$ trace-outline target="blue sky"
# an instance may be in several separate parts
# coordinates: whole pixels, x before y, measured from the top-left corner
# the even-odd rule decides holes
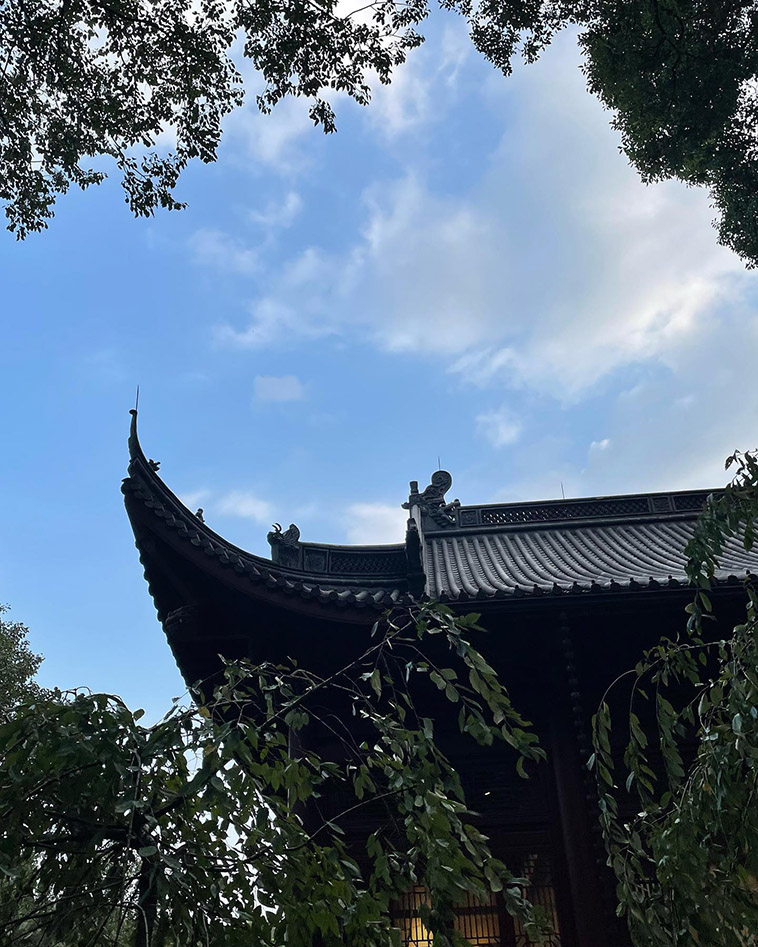
[[[271,521],[297,522],[306,541],[400,542],[409,479],[424,481],[440,462],[454,474],[453,494],[465,503],[556,497],[624,492],[709,487],[723,482],[723,458],[735,448],[755,447],[758,277],[716,243],[707,195],[672,182],[645,187],[628,166],[604,110],[585,92],[574,40],[565,35],[536,63],[506,80],[476,55],[459,21],[438,14],[427,29],[428,41],[367,110],[337,101],[339,132],[326,138],[308,122],[305,102],[285,102],[266,118],[249,105],[230,117],[218,164],[190,168],[179,189],[189,209],[148,220],[131,220],[116,182],[62,199],[49,231],[20,243],[0,236],[3,307],[0,371],[4,463],[0,471],[0,596],[31,629],[31,644],[45,655],[41,682],[116,692],[155,715],[183,688],[147,594],[118,488],[125,473],[128,412],[141,385],[140,438],[168,484],[224,536],[262,555]]]

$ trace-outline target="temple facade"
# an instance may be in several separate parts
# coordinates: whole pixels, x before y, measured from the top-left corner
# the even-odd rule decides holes
[[[438,470],[423,490],[411,481],[405,541],[396,545],[342,546],[302,542],[296,525],[270,531],[271,559],[255,556],[227,542],[170,491],[140,447],[133,411],[129,469],[122,490],[149,589],[177,664],[188,684],[208,677],[218,665],[218,656],[279,660],[286,656],[326,667],[367,640],[371,626],[386,609],[428,599],[441,601],[462,612],[478,611],[488,636],[477,644],[508,686],[515,706],[532,721],[549,757],[526,782],[518,777],[508,747],[480,749],[442,732],[444,747],[460,771],[468,801],[497,856],[531,881],[530,896],[551,915],[556,932],[550,947],[629,947],[628,934],[615,916],[614,881],[607,867],[597,816],[594,782],[584,765],[590,754],[590,719],[608,685],[661,636],[684,628],[684,608],[692,594],[685,577],[683,550],[708,494],[705,490],[509,504],[464,505],[448,497],[453,478]],[[528,947],[530,941],[494,897],[491,905],[461,904],[458,927],[474,947]],[[740,579],[758,571],[758,556],[733,541],[723,553],[713,595],[719,629],[737,622],[744,599]],[[396,921],[409,947],[428,947],[430,942],[414,913],[421,890],[411,891],[396,907]]]

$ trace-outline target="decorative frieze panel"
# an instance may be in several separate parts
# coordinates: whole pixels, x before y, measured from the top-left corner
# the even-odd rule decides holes
[[[322,573],[327,571],[328,565],[327,555],[326,550],[304,547],[303,562],[303,567],[305,571]]]
[[[629,518],[678,513],[692,513],[701,511],[707,497],[707,493],[691,494],[665,494],[630,497],[614,497],[584,500],[552,501],[543,503],[505,504],[501,506],[463,507],[458,510],[458,523],[460,527],[505,526],[517,526],[536,523],[556,523],[576,520]]]
[[[674,510],[684,512],[699,512],[704,506],[709,493],[697,493],[699,494],[681,495],[673,495]]]
[[[325,546],[301,544],[299,529],[293,524],[285,531],[278,523],[267,536],[272,550],[272,558],[275,563],[286,568],[326,575],[382,579],[390,577],[401,579],[405,576],[406,568],[405,550],[401,547],[394,549],[357,551],[336,549]]]
[[[384,576],[391,575],[401,575],[405,573],[406,566],[405,553],[403,549],[389,552],[371,552],[367,553],[330,550],[330,573],[343,575],[347,574]]]
[[[641,515],[650,512],[647,498],[620,499],[586,501],[575,503],[549,504],[483,509],[481,519],[483,525],[504,525],[602,517]]]

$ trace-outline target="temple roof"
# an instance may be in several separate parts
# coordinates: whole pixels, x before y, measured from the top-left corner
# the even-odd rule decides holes
[[[129,475],[122,485],[127,508],[151,590],[162,618],[179,603],[180,593],[167,591],[165,558],[169,556],[241,593],[281,604],[298,611],[335,607],[349,613],[357,609],[382,610],[423,596],[450,601],[486,600],[549,596],[628,593],[643,589],[677,588],[686,585],[684,548],[709,492],[701,491],[628,495],[569,500],[463,506],[444,497],[453,480],[446,471],[437,471],[423,492],[414,481],[405,508],[410,512],[405,542],[387,546],[344,546],[302,542],[295,524],[284,530],[276,524],[268,538],[272,548],[272,559],[253,555],[224,540],[174,495],[158,476],[156,463],[145,458],[137,436],[136,412],[132,412]],[[717,582],[737,581],[749,573],[758,573],[758,552],[747,553],[738,541],[728,542],[716,576]]]

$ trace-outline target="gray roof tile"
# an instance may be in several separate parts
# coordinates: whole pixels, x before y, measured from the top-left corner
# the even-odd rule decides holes
[[[686,584],[684,548],[693,531],[693,520],[678,520],[544,528],[507,532],[437,535],[429,537],[425,544],[425,566],[431,597],[460,598],[520,593],[555,592]],[[727,542],[716,579],[743,578],[747,572],[758,574],[758,550],[748,553],[737,539]]]

